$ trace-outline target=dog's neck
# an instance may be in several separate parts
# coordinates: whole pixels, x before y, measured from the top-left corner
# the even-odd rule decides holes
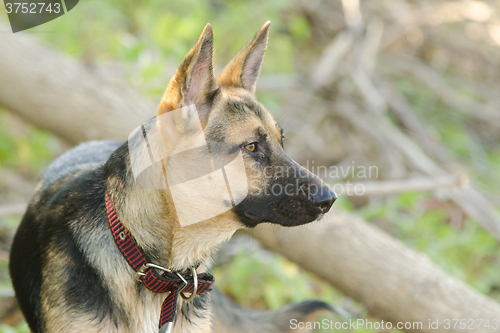
[[[148,258],[154,263],[175,270],[183,270],[202,262],[209,267],[210,257],[218,245],[232,236],[236,230],[243,227],[242,223],[238,221],[235,214],[230,211],[208,220],[186,226],[180,226],[168,190],[146,189],[136,185],[130,165],[127,142],[112,154],[106,165],[104,174],[106,187],[118,216],[123,224],[131,233]]]

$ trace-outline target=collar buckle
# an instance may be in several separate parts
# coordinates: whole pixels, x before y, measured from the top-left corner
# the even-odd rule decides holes
[[[149,263],[144,263],[141,267],[135,274],[134,279],[139,282],[142,282],[142,277],[146,276],[148,269],[153,268],[157,269],[163,272],[174,273],[178,276],[184,285],[183,286],[179,293],[184,300],[188,302],[192,300],[196,296],[198,289],[198,280],[197,275],[196,268],[192,266],[191,268],[191,274],[193,278],[193,290],[190,296],[186,296],[183,291],[189,284],[183,276],[178,271],[174,272],[171,270],[161,266],[155,264]]]
[[[172,273],[172,271],[171,270],[155,264],[150,263],[146,263],[142,265],[142,266],[136,273],[134,277],[135,280],[141,282],[142,282],[141,278],[146,275],[147,270],[150,268],[154,268],[160,270],[164,272]]]
[[[195,267],[191,267],[191,272],[193,279],[193,290],[190,296],[186,297],[183,291],[187,286],[188,284],[186,280],[178,273],[175,273],[183,280],[184,284],[183,288],[181,289],[179,293],[183,299],[187,302],[191,301],[196,295],[198,290],[198,280],[196,271]]]

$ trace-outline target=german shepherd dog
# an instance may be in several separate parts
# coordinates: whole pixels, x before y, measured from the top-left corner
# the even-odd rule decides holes
[[[267,44],[270,22],[267,22],[255,36],[215,78],[213,62],[213,30],[208,23],[198,41],[183,60],[169,84],[158,108],[155,124],[163,134],[154,140],[165,141],[162,149],[174,149],[180,143],[175,132],[180,129],[161,116],[194,104],[206,141],[231,143],[244,162],[248,193],[243,199],[223,212],[196,223],[181,226],[171,188],[151,189],[137,186],[130,155],[129,142],[97,141],[82,144],[64,154],[51,164],[39,183],[14,239],[10,257],[10,272],[18,301],[31,330],[35,333],[98,333],[155,333],[159,331],[159,319],[165,312],[173,316],[168,325],[171,332],[284,332],[290,330],[289,319],[300,319],[316,310],[329,308],[327,304],[317,301],[308,301],[271,312],[246,310],[233,304],[216,290],[210,292],[210,271],[211,255],[219,244],[228,239],[240,228],[252,228],[264,222],[288,226],[302,225],[321,218],[329,210],[336,198],[335,193],[318,178],[292,160],[283,149],[283,132],[268,111],[256,99],[254,92]],[[119,244],[126,239],[150,266],[135,269]],[[153,291],[145,281],[150,277],[176,287],[168,292]],[[200,194],[184,197],[195,212],[208,210],[198,202]],[[276,185],[289,188],[287,193],[265,190]],[[120,221],[123,232],[115,234],[110,225]],[[164,169],[171,162],[166,158],[160,162]],[[165,305],[169,296],[175,306]],[[163,143],[149,141],[150,147]],[[197,285],[206,287],[202,293]],[[276,172],[285,169],[289,172]]]

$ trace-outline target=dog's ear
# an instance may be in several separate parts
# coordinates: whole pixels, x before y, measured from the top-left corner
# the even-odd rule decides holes
[[[268,20],[250,42],[248,42],[223,70],[219,75],[216,82],[221,86],[230,87],[241,87],[251,92],[255,92],[256,83],[264,57],[265,52],[267,47],[270,23]]]
[[[161,115],[167,112],[194,104],[198,111],[202,124],[205,123],[212,105],[215,94],[217,90],[217,84],[215,78],[213,60],[213,32],[211,24],[207,24],[204,29],[198,41],[185,57],[168,85],[158,108],[157,114]]]

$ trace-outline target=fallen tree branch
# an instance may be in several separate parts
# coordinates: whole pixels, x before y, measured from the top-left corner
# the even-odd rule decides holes
[[[335,80],[336,74],[343,59],[351,48],[354,42],[354,38],[350,32],[345,31],[336,36],[328,46],[324,50],[315,68],[312,72],[310,79],[311,80],[313,89],[320,89],[320,88],[328,85]]]
[[[122,81],[116,79],[112,80],[97,75],[79,63],[62,55],[34,41],[24,34],[2,34],[0,38],[0,104],[7,109],[15,112],[30,121],[57,134],[72,143],[89,140],[108,138],[122,138],[137,126],[155,115],[155,103],[139,97],[137,93]],[[0,30],[9,30],[5,23],[0,22]],[[93,125],[99,122],[106,127]],[[119,110],[119,115],[109,110]]]
[[[441,98],[443,102],[451,108],[458,110],[471,117],[482,121],[497,129],[500,128],[500,114],[497,109],[486,104],[478,102],[464,96],[445,83],[441,75],[428,66],[415,60],[403,55],[398,55],[398,57],[388,57],[388,60],[394,68],[409,74],[423,84],[427,86]]]
[[[332,107],[335,113],[343,117],[374,139],[380,142],[382,146],[398,150],[416,170],[431,177],[445,176],[449,173],[426,155],[418,145],[385,118],[375,116],[369,112],[360,112],[355,104],[347,100],[339,100]],[[480,225],[498,239],[500,240],[500,218],[496,212],[495,207],[478,191],[472,187],[468,188],[457,189],[449,192],[450,198],[470,216],[478,221]]]
[[[464,283],[446,273],[426,257],[406,247],[399,241],[395,240],[380,230],[364,222],[353,215],[334,210],[320,222],[309,226],[287,229],[270,225],[262,225],[247,232],[259,241],[268,249],[279,253],[328,281],[348,295],[363,302],[371,314],[395,324],[399,322],[420,322],[423,326],[419,329],[406,329],[407,332],[431,333],[450,332],[470,332],[466,329],[444,329],[444,320],[452,318],[469,319],[498,319],[500,315],[500,305],[469,287]],[[439,329],[429,329],[429,320],[433,322],[439,319]],[[486,328],[481,327],[473,332],[492,332]]]
[[[344,195],[353,196],[391,195],[410,192],[423,191],[428,191],[445,188],[458,188],[466,185],[468,182],[466,178],[458,176],[449,175],[435,178],[421,178],[383,181],[344,183],[331,184],[336,190],[336,186],[340,186]]]
[[[11,170],[5,169],[0,169],[0,182],[1,186],[0,189],[7,191],[11,194],[14,193],[22,198],[26,198],[31,196],[33,192],[33,183],[23,177],[18,173]]]
[[[396,90],[394,86],[389,82],[379,78],[376,81],[377,86],[381,89],[382,94],[386,100],[393,114],[394,114],[404,127],[408,129],[408,134],[417,142],[419,142],[422,147],[432,158],[436,159],[442,163],[449,163],[449,154],[440,146],[432,141],[438,141],[439,137],[436,132],[430,133],[423,125],[409,104],[405,96]]]
[[[11,204],[6,204],[0,205],[0,218],[10,215],[23,215],[26,210],[28,204],[24,203],[13,203]]]

